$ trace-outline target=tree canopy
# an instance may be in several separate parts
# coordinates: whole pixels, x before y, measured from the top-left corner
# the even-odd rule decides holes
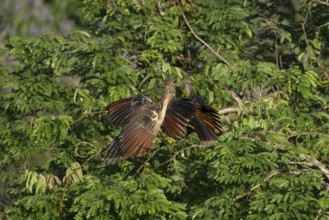
[[[60,30],[59,22],[39,36],[27,37],[27,33],[0,35],[7,41],[1,46],[0,61],[0,178],[0,217],[12,219],[329,219],[329,53],[328,49],[329,31],[329,1],[262,0],[252,1],[153,0],[149,1],[133,0],[84,0],[79,3],[70,1],[61,8],[79,24],[68,32]],[[127,97],[145,95],[154,100],[161,100],[163,82],[170,78],[176,79],[177,97],[183,97],[182,80],[185,75],[190,75],[196,93],[205,98],[208,104],[219,110],[224,131],[213,148],[202,147],[195,132],[177,141],[160,132],[154,143],[152,149],[141,157],[128,159],[118,164],[106,165],[101,154],[102,148],[110,143],[120,130],[108,123],[105,108],[108,103]],[[60,11],[61,1],[53,0],[51,9]]]

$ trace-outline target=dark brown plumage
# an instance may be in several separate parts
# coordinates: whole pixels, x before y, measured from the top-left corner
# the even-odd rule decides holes
[[[150,99],[148,97],[142,96],[136,96],[138,97],[127,98],[119,100],[110,104],[105,108],[108,112],[108,118],[110,123],[117,126],[122,126],[127,124],[133,115],[137,113],[145,108],[145,106],[149,106],[152,104]]]
[[[191,117],[191,121],[190,123],[197,134],[199,138],[203,143],[204,146],[209,147],[214,145],[217,139],[217,136],[222,133],[222,128],[220,122],[220,117],[217,111],[213,108],[207,105],[202,97],[196,96],[194,92],[189,79],[185,77],[184,82],[184,88],[187,94],[189,99],[193,101],[197,109],[193,117]]]
[[[174,99],[170,104],[167,109],[167,113],[163,122],[162,129],[168,136],[173,138],[175,139],[180,138],[186,135],[187,131],[186,130],[187,126],[196,113],[197,109],[196,105],[194,104],[192,100],[186,99]]]
[[[175,95],[175,88],[173,82],[166,83],[163,99],[160,102],[153,104],[149,98],[140,96],[132,98],[123,99],[112,103],[105,108],[108,110],[108,118],[112,124],[122,126],[122,129],[120,133],[105,150],[105,158],[109,158],[108,163],[115,163],[131,156],[139,156],[152,147],[152,143],[160,129],[166,114],[168,106],[170,105],[171,101]],[[184,128],[189,121],[185,119],[181,122],[178,123],[185,123]],[[177,122],[176,118],[173,122]]]
[[[188,98],[180,99],[174,99],[175,93],[175,88],[172,82],[167,83],[165,87],[164,98],[159,102],[153,104],[149,98],[144,96],[139,96],[120,100],[107,105],[108,117],[111,124],[123,127],[120,133],[105,149],[105,158],[107,158],[109,164],[118,162],[131,156],[140,156],[151,147],[154,140],[162,125],[162,130],[169,136],[176,139],[185,136],[187,132],[187,127],[189,123],[196,132],[198,136],[205,146],[210,146],[214,145],[216,138],[221,132],[221,128],[217,111],[204,103],[203,98],[195,95],[188,80],[184,80],[184,86],[188,94]]]

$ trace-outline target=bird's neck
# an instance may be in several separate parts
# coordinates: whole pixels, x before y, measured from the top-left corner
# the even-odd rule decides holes
[[[188,96],[191,97],[195,97],[195,94],[191,86],[186,89],[188,91],[186,91]]]
[[[172,98],[172,96],[170,95],[165,95],[161,103],[160,102],[159,110],[160,108],[160,113],[159,122],[162,123],[164,119],[168,106]]]

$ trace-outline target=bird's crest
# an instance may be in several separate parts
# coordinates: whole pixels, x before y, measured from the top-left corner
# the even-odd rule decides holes
[[[165,84],[165,89],[175,89],[175,84],[173,80],[168,80]]]
[[[185,85],[190,85],[191,84],[191,80],[189,76],[190,75],[185,75],[183,79],[184,86]]]
[[[170,80],[166,82],[165,85],[165,94],[169,94],[175,96],[176,91],[175,89],[175,85],[173,80]]]

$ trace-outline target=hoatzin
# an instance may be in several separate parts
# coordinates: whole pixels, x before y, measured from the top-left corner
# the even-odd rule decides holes
[[[139,156],[147,150],[151,148],[153,140],[154,140],[165,118],[168,106],[170,106],[175,95],[175,87],[173,82],[168,82],[165,87],[163,99],[159,102],[153,104],[149,98],[144,96],[138,96],[136,97],[123,99],[112,103],[107,106],[108,116],[110,123],[123,127],[120,133],[105,150],[105,158],[109,158],[108,163],[110,164],[118,162],[130,156]],[[188,117],[196,112],[196,108],[194,104],[190,102],[180,101],[176,101],[175,108],[176,112],[172,114],[174,115],[169,121],[174,125],[173,129],[180,137],[186,135],[186,127],[190,120]]]
[[[196,109],[191,115],[187,116],[189,120],[189,125],[191,125],[193,130],[195,131],[205,147],[209,147],[214,145],[217,139],[217,136],[222,132],[222,128],[220,124],[220,117],[217,111],[213,108],[207,105],[202,97],[196,96],[191,85],[189,78],[184,77],[183,83],[184,89],[188,96],[188,97],[183,99],[177,100],[173,100],[171,104],[169,105],[162,128],[165,133],[169,136],[173,138],[178,138],[184,135],[177,132],[175,121],[176,117],[180,115],[179,103],[184,102],[192,103]]]
[[[216,110],[206,105],[201,97],[195,95],[188,80],[184,80],[184,88],[187,90],[188,98],[180,99],[174,99],[175,93],[175,87],[173,82],[168,82],[165,87],[164,96],[160,102],[153,104],[149,98],[144,96],[139,96],[120,100],[112,103],[107,106],[108,116],[110,123],[123,127],[121,132],[105,150],[105,158],[109,159],[108,163],[116,163],[130,156],[139,156],[147,150],[151,148],[153,142],[162,124],[162,130],[169,136],[176,139],[185,136],[188,123],[197,132],[198,136],[205,146],[213,146],[221,129],[219,122],[219,116]]]
[[[199,138],[203,143],[207,147],[214,145],[217,139],[217,136],[223,132],[222,127],[220,123],[220,116],[217,110],[207,105],[202,97],[196,96],[194,92],[189,79],[185,78],[183,82],[184,84],[184,88],[188,96],[194,103],[198,107],[194,117],[191,120],[191,124],[196,132]]]

